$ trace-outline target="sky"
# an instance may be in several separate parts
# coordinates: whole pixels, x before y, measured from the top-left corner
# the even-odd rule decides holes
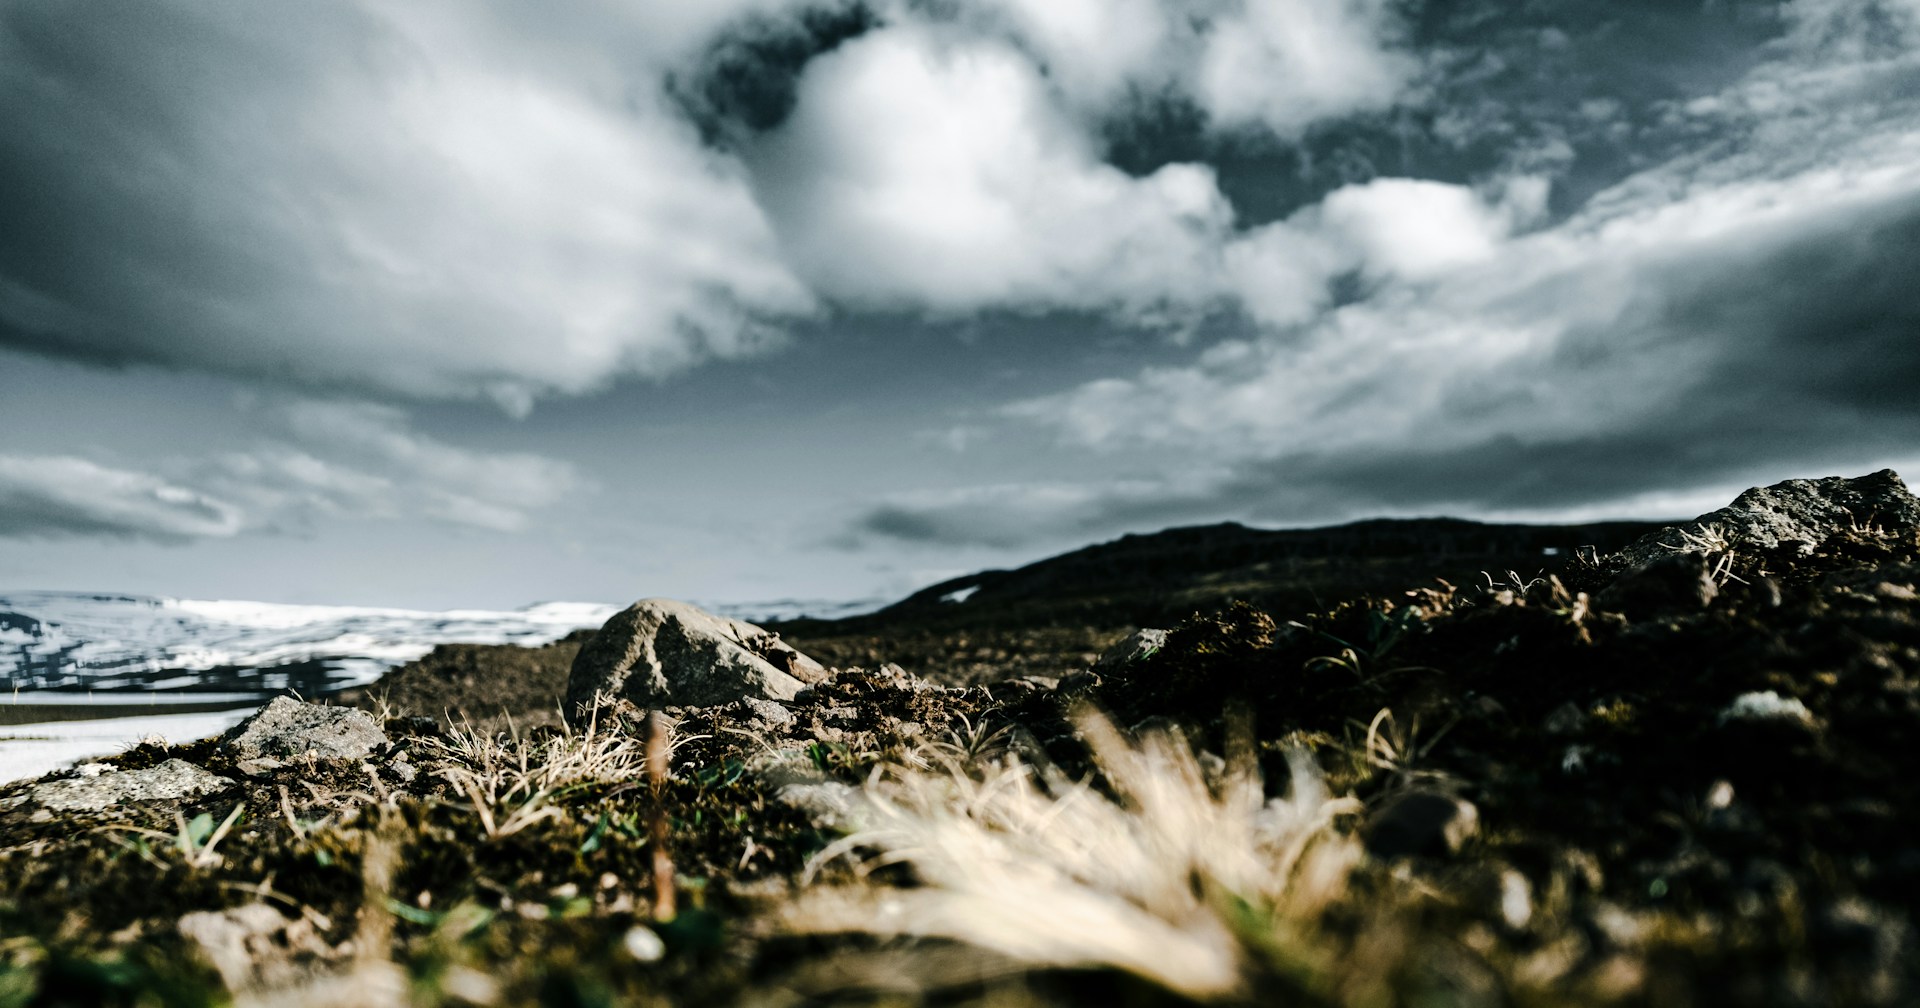
[[[1396,514],[1538,521],[1693,516],[1756,484],[1920,464],[1920,0],[577,0],[571,3],[0,0],[0,587],[439,608],[667,596],[713,601],[891,598],[958,573],[1024,562],[1128,532],[1230,520],[1281,528]]]

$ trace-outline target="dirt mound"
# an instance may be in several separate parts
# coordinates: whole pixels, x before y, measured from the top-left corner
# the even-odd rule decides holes
[[[583,629],[549,645],[533,648],[510,645],[440,645],[421,658],[394,670],[372,685],[334,695],[333,701],[373,710],[459,722],[463,719],[492,730],[505,727],[509,720],[523,727],[558,725],[570,669],[582,645],[595,631]]]

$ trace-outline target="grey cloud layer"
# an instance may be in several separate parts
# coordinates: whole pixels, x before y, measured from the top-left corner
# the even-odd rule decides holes
[[[595,395],[626,376],[665,377],[711,359],[749,358],[842,319],[1050,319],[1196,340],[1186,364],[1138,369],[1009,405],[988,387],[960,445],[1007,464],[1037,440],[1129,473],[1127,479],[1027,482],[979,468],[979,486],[938,492],[906,488],[852,519],[847,541],[1002,547],[1168,522],[1236,516],[1283,522],[1381,509],[1538,510],[1907,451],[1917,429],[1920,257],[1920,0],[1748,0],[1727,4],[1402,4],[1371,0],[1110,0],[593,2],[533,13],[521,5],[344,3],[259,15],[255,5],[154,3],[113,8],[0,1],[0,343],[52,356],[221,372],[261,388],[257,445],[135,472],[52,452],[14,457],[0,478],[0,536],[105,533],[179,539],[371,515],[514,532],[591,488],[566,461],[421,435],[393,402],[480,398],[523,416],[540,398]]]
[[[1164,303],[1199,311],[1232,294],[1206,272],[1232,238],[1232,213],[1205,165],[1175,165],[1138,180],[1102,162],[1095,120],[1137,88],[1174,90],[1207,109],[1222,127],[1295,133],[1318,119],[1391,103],[1408,80],[1413,58],[1385,43],[1393,20],[1377,0],[1297,0],[1279,20],[1271,6],[1228,0],[1132,0],[1122,5],[1001,0],[956,19],[910,3],[876,3],[823,39],[800,38],[800,59],[761,59],[773,105],[796,104],[783,128],[734,152],[707,147],[671,82],[701,79],[701,50],[731,24],[784,25],[815,7],[785,0],[733,0],[719,5],[588,5],[532,22],[513,6],[337,4],[261,15],[251,4],[142,4],[105,13],[75,5],[14,2],[0,8],[0,117],[9,127],[0,176],[0,341],[56,355],[210,369],[309,387],[430,398],[489,397],[520,413],[541,396],[589,392],[624,374],[656,375],[778,344],[781,324],[816,310],[819,295],[842,304],[933,311],[1112,307],[1129,316]]]
[[[588,70],[556,69],[491,21],[443,4],[291,7],[264,18],[252,4],[137,4],[106,11],[70,4],[10,3],[0,8],[0,115],[10,134],[0,160],[0,339],[53,353],[214,369],[312,385],[384,390],[417,396],[492,396],[519,410],[538,394],[584,391],[623,371],[658,374],[707,357],[747,353],[769,337],[758,318],[807,310],[811,300],[773,256],[770,236],[736,169],[703,151],[689,126],[661,107],[649,82],[599,81]]]
[[[1666,491],[1912,458],[1920,430],[1920,234],[1920,63],[1911,46],[1885,45],[1886,33],[1920,42],[1920,4],[1884,8],[1885,18],[1863,18],[1860,5],[1833,2],[1789,7],[1788,32],[1766,61],[1725,89],[1670,106],[1664,114],[1699,138],[1692,147],[1601,192],[1570,219],[1528,235],[1491,235],[1478,253],[1376,285],[1363,298],[1276,335],[1212,346],[1190,367],[1163,367],[1013,406],[1008,416],[1123,462],[1138,453],[1182,452],[1190,461],[1156,488],[1002,486],[967,498],[899,499],[867,514],[856,526],[870,535],[938,544],[1025,542],[1127,527],[1141,511],[1198,521],[1227,515],[1285,522],[1391,512],[1550,513],[1583,505],[1651,499]],[[1390,227],[1399,255],[1408,254],[1408,219],[1400,213]]]

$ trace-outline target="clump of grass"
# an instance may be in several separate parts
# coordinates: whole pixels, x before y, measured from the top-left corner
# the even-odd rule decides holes
[[[1128,740],[1101,718],[1084,715],[1078,723],[1105,788],[1005,755],[982,764],[957,762],[948,751],[931,753],[931,770],[897,765],[867,782],[864,826],[815,859],[851,858],[862,884],[821,888],[796,904],[785,921],[800,932],[904,935],[964,942],[1034,969],[1106,968],[1126,972],[1179,995],[1200,1000],[1241,997],[1276,980],[1303,983],[1327,974],[1333,945],[1318,938],[1323,913],[1340,898],[1363,852],[1342,819],[1361,810],[1358,801],[1332,797],[1316,764],[1302,750],[1289,753],[1289,794],[1268,800],[1250,754],[1211,778],[1181,739],[1164,733]],[[905,866],[914,884],[905,887],[884,883],[883,866]]]
[[[579,732],[567,727],[525,738],[516,730],[500,733],[483,732],[464,719],[444,736],[424,740],[431,771],[468,799],[488,837],[498,839],[564,813],[553,799],[570,792],[597,785],[617,785],[639,780],[646,774],[649,751],[628,734],[609,731],[592,719]]]

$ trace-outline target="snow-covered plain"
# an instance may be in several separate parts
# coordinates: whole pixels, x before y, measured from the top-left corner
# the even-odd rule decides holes
[[[292,687],[310,695],[373,681],[390,668],[419,657],[441,643],[543,644],[604,621],[617,607],[584,603],[547,603],[507,612],[472,610],[429,612],[387,608],[300,605],[50,592],[0,592],[0,705],[96,707],[106,716],[90,719],[41,721],[0,727],[0,781],[35,776],[83,758],[112,754],[151,734],[182,743],[217,733],[240,720],[271,694]],[[232,704],[224,711],[180,713],[178,704]]]
[[[0,783],[39,776],[84,759],[111,755],[132,747],[138,740],[155,734],[174,743],[193,741],[223,732],[257,708],[250,706],[226,711],[142,715],[0,727]]]
[[[543,645],[582,628],[597,627],[621,607],[599,603],[549,602],[510,611],[469,610],[427,611],[386,608],[178,599],[131,595],[20,591],[0,593],[0,706],[94,706],[105,716],[96,719],[48,721],[0,726],[0,782],[34,776],[79,759],[112,754],[153,733],[180,743],[223,731],[275,693],[294,688],[309,697],[369,682],[444,643]],[[845,602],[791,601],[704,606],[713,611],[757,622],[808,615],[827,619],[877,609],[879,601]],[[199,713],[166,712],[168,705],[231,703],[229,710]],[[124,717],[132,705],[150,709]]]
[[[23,690],[129,690],[228,689],[275,690],[295,686],[337,688],[371,682],[389,668],[421,656],[440,643],[545,644],[580,628],[598,626],[617,609],[605,604],[553,602],[511,611],[459,610],[436,612],[386,608],[300,605],[50,592],[0,593],[0,675],[10,687]],[[305,662],[322,666],[298,669]]]

